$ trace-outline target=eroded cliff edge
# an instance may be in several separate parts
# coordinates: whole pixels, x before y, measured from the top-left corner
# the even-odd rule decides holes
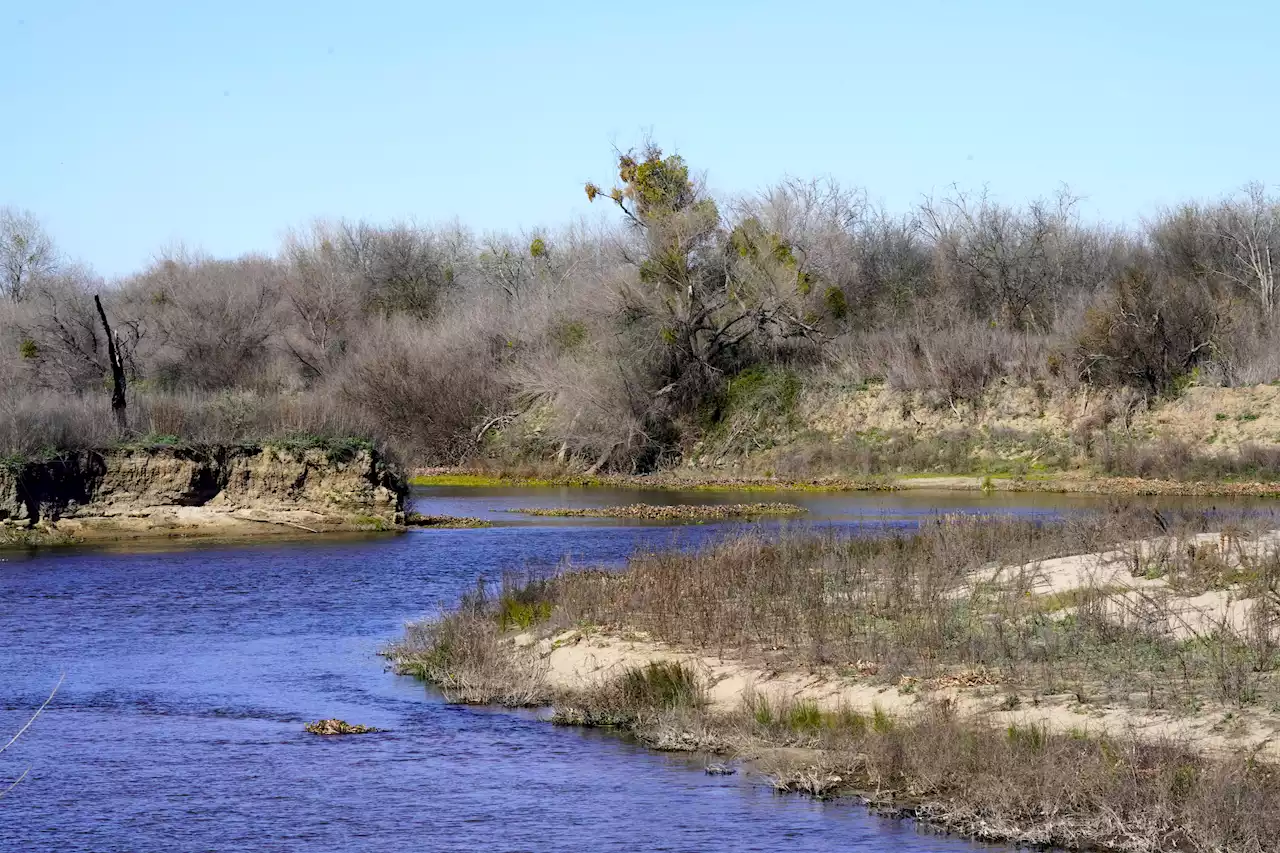
[[[310,447],[265,445],[261,446],[168,446],[68,452],[49,459],[12,462],[0,467],[0,544],[105,540],[150,537],[225,536],[397,529],[402,523],[407,484],[399,470],[377,451],[366,446]]]

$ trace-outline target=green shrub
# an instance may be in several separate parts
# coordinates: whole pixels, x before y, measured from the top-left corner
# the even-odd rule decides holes
[[[552,606],[549,601],[522,601],[512,597],[504,595],[499,601],[497,619],[500,629],[504,631],[515,629],[526,630],[538,623],[551,618]]]

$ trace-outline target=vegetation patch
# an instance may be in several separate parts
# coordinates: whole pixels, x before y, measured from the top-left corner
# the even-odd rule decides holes
[[[303,729],[309,733],[324,736],[351,735],[374,733],[384,731],[377,728],[356,724],[351,724],[337,718],[331,718],[307,723]]]
[[[414,475],[409,480],[410,485],[424,487],[537,487],[560,486],[590,486],[603,485],[606,481],[600,478],[565,473],[563,476],[525,476],[518,473],[461,472],[421,474]]]
[[[406,527],[465,529],[491,527],[492,523],[483,519],[471,517],[460,517],[426,514],[411,511],[404,513],[404,522]]]
[[[78,544],[82,541],[72,534],[54,529],[40,526],[32,527],[22,525],[0,522],[0,549],[25,549],[30,548],[68,546]]]
[[[566,508],[519,508],[505,510],[509,512],[544,517],[580,517],[623,518],[647,520],[712,520],[774,516],[798,515],[807,512],[805,508],[789,503],[751,503],[747,504],[703,505],[664,505],[642,504],[608,507]]]

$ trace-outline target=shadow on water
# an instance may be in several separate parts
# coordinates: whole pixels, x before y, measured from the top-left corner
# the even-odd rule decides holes
[[[906,824],[872,818],[863,809],[776,795],[756,778],[706,776],[699,759],[655,754],[606,733],[551,727],[534,714],[446,706],[416,682],[387,674],[376,651],[409,620],[450,604],[483,573],[562,560],[618,563],[635,549],[697,544],[737,525],[661,526],[626,522],[515,518],[506,526],[474,530],[421,530],[394,537],[118,550],[77,550],[6,556],[0,567],[0,733],[14,730],[65,670],[66,682],[46,714],[0,761],[0,779],[32,773],[0,806],[0,851],[128,851],[671,850],[956,851],[978,849],[962,841],[919,834]],[[914,523],[942,511],[1056,513],[1089,509],[1088,502],[1012,496],[803,493],[783,498],[810,506],[813,522],[869,530]],[[463,515],[495,514],[513,506],[637,502],[637,493],[556,490],[425,490],[415,496],[422,511]],[[385,734],[326,740],[303,733],[303,721],[334,716],[388,730]],[[721,493],[693,493],[700,501],[736,502],[774,498]],[[691,496],[656,493],[678,503]]]

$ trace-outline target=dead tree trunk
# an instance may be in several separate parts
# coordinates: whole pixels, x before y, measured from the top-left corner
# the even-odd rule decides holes
[[[99,297],[95,294],[94,301],[106,336],[113,383],[111,402],[111,407],[119,432],[123,435],[127,430],[127,413],[126,380],[122,357]]]

